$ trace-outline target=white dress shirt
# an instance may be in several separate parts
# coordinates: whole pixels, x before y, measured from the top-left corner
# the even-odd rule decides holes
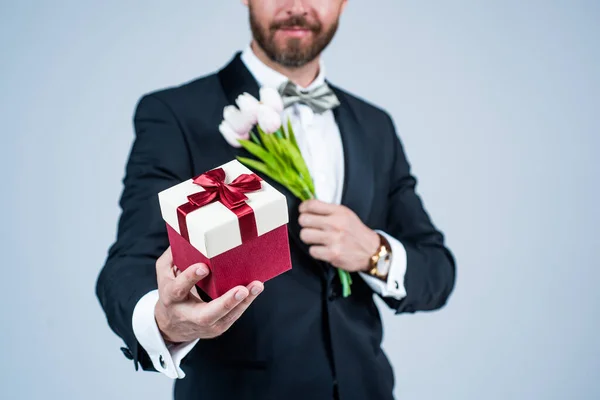
[[[319,200],[330,203],[340,204],[342,195],[344,176],[344,156],[341,136],[332,110],[316,115],[309,106],[297,103],[285,109],[285,117],[290,119],[295,133],[297,141],[315,184],[316,195]],[[149,355],[155,368],[171,378],[183,378],[185,374],[180,367],[181,361],[197,343],[199,339],[174,346],[167,346],[160,333],[154,315],[154,310],[158,297],[158,291],[154,290],[142,297],[134,308],[132,326],[136,338]],[[406,270],[406,253],[402,243],[384,232],[378,231],[388,239],[392,249],[392,264],[386,282],[361,272],[359,274],[374,291],[384,296],[400,299],[406,296],[404,285],[404,277]],[[288,78],[264,64],[248,46],[241,55],[242,61],[260,85],[276,88],[288,80]],[[321,61],[318,77],[306,88],[299,88],[309,90],[325,83],[325,67]]]

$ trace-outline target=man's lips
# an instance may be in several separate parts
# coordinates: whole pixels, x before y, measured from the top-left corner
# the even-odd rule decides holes
[[[307,28],[301,27],[296,27],[292,26],[294,27],[282,27],[277,30],[281,31],[284,34],[288,36],[297,37],[303,37],[311,33],[311,30]]]

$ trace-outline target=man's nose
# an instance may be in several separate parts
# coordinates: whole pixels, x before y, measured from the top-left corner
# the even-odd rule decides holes
[[[307,8],[305,2],[305,0],[290,0],[290,4],[287,12],[288,12],[289,15],[303,15],[307,13]]]

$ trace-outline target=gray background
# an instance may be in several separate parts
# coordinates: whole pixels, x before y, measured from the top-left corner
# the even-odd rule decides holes
[[[330,80],[386,108],[392,113],[419,181],[419,190],[436,224],[444,231],[458,261],[458,283],[450,302],[441,312],[396,316],[384,309],[386,349],[395,368],[399,399],[600,399],[600,310],[598,248],[600,166],[594,155],[600,146],[600,77],[600,1],[554,0],[450,1],[350,0],[337,38],[325,55]],[[157,373],[136,372],[119,350],[121,341],[110,332],[94,294],[94,282],[115,234],[124,164],[132,141],[131,117],[136,101],[145,92],[186,81],[217,69],[249,41],[246,10],[238,1],[0,1],[0,113],[3,222],[1,226],[4,274],[0,284],[0,385],[4,399],[168,399],[172,382]]]

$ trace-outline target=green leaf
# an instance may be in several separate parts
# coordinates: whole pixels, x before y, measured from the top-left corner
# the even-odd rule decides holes
[[[259,162],[259,161],[244,157],[238,156],[237,155],[236,159],[250,168],[254,169],[268,176],[271,176],[268,167],[263,163]]]
[[[269,168],[269,166],[256,160],[244,157],[238,156],[237,159],[242,163],[250,168],[262,173],[267,176],[276,181],[288,189],[295,196],[304,201],[301,189],[300,189],[295,185],[293,180],[286,179],[284,175],[280,174],[278,170]]]
[[[294,175],[290,180],[288,175],[285,177],[286,181],[289,182],[288,186],[293,193],[302,201],[310,199],[310,193],[308,192],[306,187],[302,181],[297,175]]]
[[[296,184],[300,191],[301,191],[302,195],[301,199],[303,200],[307,200],[314,197],[313,194],[314,194],[311,190],[310,188],[302,177],[298,176],[297,177],[297,184]]]
[[[303,193],[294,186],[283,183],[282,183],[294,196],[303,201],[304,201],[302,194]]]
[[[313,181],[305,161],[300,152],[291,142],[287,141],[281,141],[296,169],[307,186],[314,195],[315,191]]]
[[[297,143],[296,139],[290,119],[288,119],[287,125],[288,129],[287,130],[288,136],[292,144],[299,150],[299,147]]]
[[[293,168],[294,166],[293,162],[289,154],[286,150],[283,143],[287,140],[282,137],[278,137],[273,135],[270,139],[272,142],[273,147],[276,153],[279,157],[285,164],[289,168]]]
[[[265,147],[273,156],[278,162],[279,168],[284,169],[289,169],[291,162],[287,156],[281,151],[281,147],[278,142],[279,140],[274,135],[265,133],[261,130],[259,130],[260,137]]]
[[[275,147],[274,149],[273,144],[271,140],[271,135],[265,133],[257,124],[257,128],[259,133],[259,137],[265,149],[274,156],[276,156]]]
[[[281,167],[278,161],[274,155],[263,148],[263,147],[256,144],[251,141],[247,140],[239,140],[239,143],[249,152],[264,162],[272,168],[277,169]]]
[[[297,197],[302,200],[306,200],[315,197],[315,191],[313,182],[308,169],[295,140],[292,129],[290,138],[286,137],[285,132],[281,127],[275,134],[267,134],[257,125],[258,137],[254,136],[253,141],[245,140],[240,140],[241,145],[249,152],[264,162],[262,163],[252,159],[241,157],[237,157],[240,161],[248,166],[261,172],[278,182],[284,186]],[[291,126],[288,120],[288,127],[290,130]]]

